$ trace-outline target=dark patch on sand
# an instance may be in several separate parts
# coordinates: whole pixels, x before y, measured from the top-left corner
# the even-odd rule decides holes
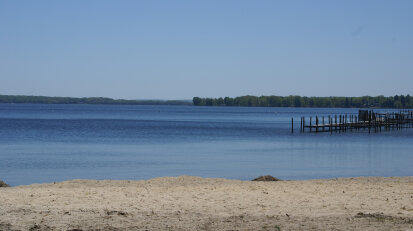
[[[270,175],[265,175],[267,176],[261,176],[252,180],[253,181],[281,181],[281,180]]]
[[[10,224],[4,223],[0,223],[0,230],[3,231],[17,231],[19,230],[12,229],[12,225]]]
[[[119,211],[107,211],[106,214],[110,216],[111,215],[112,215],[127,216],[128,214],[127,212]]]
[[[368,218],[373,219],[380,222],[391,221],[400,223],[413,224],[413,220],[412,218],[402,217],[393,216],[385,215],[382,213],[375,213],[369,214],[371,213],[365,213],[359,212],[353,217],[356,218]]]
[[[36,224],[32,226],[29,229],[29,231],[41,231],[52,230],[51,227],[50,227],[46,225],[40,225]]]

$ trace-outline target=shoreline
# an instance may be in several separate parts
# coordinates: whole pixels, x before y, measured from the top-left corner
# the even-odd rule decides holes
[[[49,185],[58,183],[62,183],[76,181],[91,181],[114,182],[138,182],[153,181],[157,179],[172,178],[192,177],[201,179],[220,180],[236,181],[245,182],[253,182],[253,179],[239,179],[235,178],[215,177],[206,177],[194,175],[175,175],[177,176],[171,175],[173,176],[163,176],[150,178],[138,179],[99,179],[83,178],[79,178],[69,179],[61,181],[54,181],[38,183],[21,184],[19,185],[7,184],[10,182],[0,179],[4,183],[6,183],[8,188],[25,187],[45,185]],[[413,176],[396,175],[392,176],[382,176],[366,175],[361,176],[340,177],[322,178],[297,179],[287,179],[281,178],[276,181],[289,182],[296,182],[317,181],[344,180],[346,179],[349,180],[361,178],[409,178]],[[261,180],[257,182],[262,182]]]
[[[413,177],[366,177],[277,181],[270,182],[230,180],[219,178],[205,178],[189,176],[165,177],[144,180],[74,180],[45,184],[38,184],[0,188],[0,230],[154,230],[312,230],[349,230],[366,230],[413,229]]]

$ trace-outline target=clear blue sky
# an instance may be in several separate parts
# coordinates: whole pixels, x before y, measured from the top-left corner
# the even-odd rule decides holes
[[[190,99],[194,96],[209,97],[252,95],[344,96],[413,94],[413,1],[392,0],[354,1],[214,1],[85,1],[81,0],[61,1],[0,1],[0,94],[14,94],[81,97],[88,96],[100,96],[131,99]]]

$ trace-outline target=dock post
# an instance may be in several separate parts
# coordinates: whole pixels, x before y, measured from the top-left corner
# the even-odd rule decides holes
[[[382,126],[382,120],[380,119],[379,123],[380,121],[379,128],[379,132],[381,132]]]
[[[342,115],[339,115],[339,130],[341,133],[342,127]]]
[[[330,114],[329,116],[329,128],[331,134],[332,132],[332,120]]]
[[[380,122],[381,122],[379,118],[377,116],[377,112],[376,115],[376,122],[377,132],[379,132],[379,130],[381,127]]]
[[[371,125],[371,111],[369,111],[368,118],[368,129],[370,135]]]
[[[347,129],[347,115],[343,115],[343,128],[345,132]]]
[[[322,118],[323,128],[323,133],[325,130],[325,124],[324,115]]]
[[[305,132],[305,116],[303,116],[303,132]]]
[[[354,120],[356,124],[356,128],[358,131],[359,126],[357,125],[359,125],[358,116],[353,116],[355,117]]]
[[[319,128],[318,126],[319,124],[318,116],[316,116],[316,132],[318,132]]]
[[[310,117],[310,132],[312,132],[312,117]]]

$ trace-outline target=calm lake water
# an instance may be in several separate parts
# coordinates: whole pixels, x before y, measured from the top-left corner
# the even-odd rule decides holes
[[[189,175],[249,180],[260,175],[269,174],[282,179],[304,179],[367,176],[400,176],[413,175],[413,129],[397,130],[375,133],[361,132],[302,134],[297,131],[291,135],[291,117],[295,117],[296,127],[299,127],[300,116],[347,114],[356,114],[359,109],[267,108],[169,106],[74,105],[4,104],[0,104],[0,179],[12,185],[40,183],[82,178],[91,179],[146,179],[163,176]]]

